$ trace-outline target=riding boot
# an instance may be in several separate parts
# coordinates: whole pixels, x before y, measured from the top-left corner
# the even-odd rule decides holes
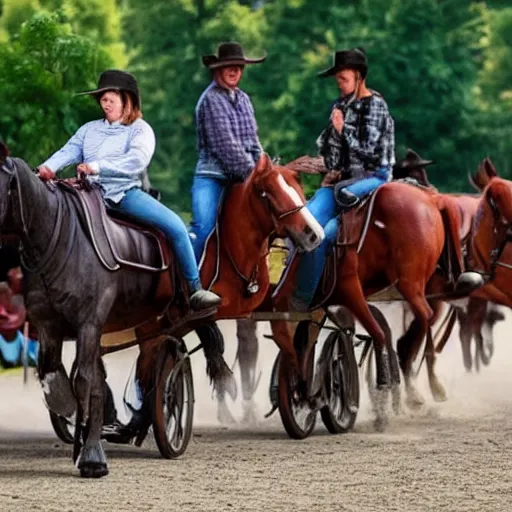
[[[202,310],[220,306],[222,300],[219,296],[212,292],[208,290],[203,289],[201,283],[189,283],[190,303],[191,308],[195,310]]]
[[[455,289],[457,292],[461,292],[468,293],[484,285],[484,281],[483,277],[480,273],[472,271],[467,271],[461,273],[458,277],[456,282]]]
[[[343,188],[339,188],[335,187],[335,199],[339,207],[345,210],[349,209],[357,205],[360,201],[359,197],[347,190]]]

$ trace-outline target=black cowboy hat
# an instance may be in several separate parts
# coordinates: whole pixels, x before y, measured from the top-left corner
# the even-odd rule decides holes
[[[345,69],[351,69],[359,71],[363,79],[367,77],[368,67],[366,53],[363,48],[355,48],[348,50],[336,51],[333,57],[333,65],[329,68],[317,74],[320,77],[326,77],[335,75],[338,72]]]
[[[113,90],[118,91],[125,91],[131,94],[134,100],[136,106],[140,109],[141,105],[140,94],[137,82],[134,76],[128,72],[117,70],[107,70],[100,75],[97,88],[93,90],[78,93],[78,95],[92,95],[97,96],[104,92]]]
[[[210,69],[215,69],[227,66],[241,66],[249,64],[255,64],[263,62],[266,58],[266,55],[258,58],[249,58],[245,56],[242,46],[236,42],[226,42],[219,45],[217,49],[217,55],[206,55],[202,56],[203,64]]]
[[[407,149],[405,158],[397,162],[394,167],[398,169],[408,169],[421,168],[432,164],[435,162],[432,160],[425,160],[421,156],[411,149]]]

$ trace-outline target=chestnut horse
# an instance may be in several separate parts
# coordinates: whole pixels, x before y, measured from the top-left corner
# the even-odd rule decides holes
[[[434,311],[426,299],[425,291],[434,275],[448,237],[457,242],[459,234],[457,206],[452,199],[427,189],[400,182],[392,182],[383,185],[378,189],[371,220],[368,224],[366,239],[358,252],[356,245],[345,247],[345,256],[337,261],[337,278],[333,293],[324,307],[331,305],[344,305],[351,311],[374,340],[377,368],[377,387],[384,390],[390,385],[389,360],[386,353],[386,337],[370,311],[365,298],[394,284],[401,295],[409,304],[417,322],[416,339],[423,339],[434,318]],[[293,347],[293,337],[287,325],[281,324],[280,329],[274,329],[274,336],[281,339],[279,345],[284,346],[288,344]],[[287,301],[295,281],[290,278],[281,289],[279,300]],[[454,242],[453,251],[459,265],[463,268],[460,245]],[[414,386],[406,374],[406,389],[409,394],[415,394]],[[385,417],[377,417],[377,425],[385,421]],[[442,284],[446,286],[449,280],[445,279]]]
[[[267,155],[263,155],[248,179],[244,183],[233,185],[224,202],[220,216],[218,231],[208,242],[201,267],[201,279],[204,286],[210,288],[223,299],[213,320],[240,319],[247,317],[269,299],[270,283],[267,256],[269,248],[269,237],[274,233],[284,237],[290,237],[297,246],[307,251],[312,250],[323,241],[324,231],[305,206],[305,198],[296,172],[281,166],[273,165]],[[205,349],[211,346],[223,346],[222,335],[214,322],[209,322],[196,329]],[[140,379],[151,373],[154,363],[154,352],[149,343],[141,346],[138,369]],[[281,349],[290,356],[295,354],[293,346],[283,345]],[[217,393],[222,401],[226,386],[217,386]],[[249,400],[252,395],[252,389],[243,393]],[[244,376],[243,381],[251,381],[250,377]],[[251,371],[249,365],[243,367]],[[243,356],[244,362],[249,360]]]
[[[512,283],[511,279],[512,261],[512,248],[510,244],[511,238],[510,225],[512,221],[512,182],[499,177],[490,159],[485,159],[472,179],[473,183],[481,190],[482,194],[473,223],[473,229],[468,250],[470,264],[473,269],[483,274],[489,280],[483,287],[473,293],[473,296],[512,308]]]

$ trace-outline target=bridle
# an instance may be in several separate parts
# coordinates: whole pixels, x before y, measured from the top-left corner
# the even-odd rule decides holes
[[[505,223],[502,221],[503,217],[494,199],[486,194],[486,200],[493,217],[493,244],[488,256],[489,264],[489,273],[483,269],[473,268],[475,261],[475,255],[471,254],[473,251],[473,244],[470,242],[474,234],[472,228],[468,245],[470,254],[468,256],[472,270],[476,271],[484,276],[488,282],[494,280],[497,266],[512,270],[512,265],[499,261],[507,243],[512,242],[512,223],[509,222]],[[485,258],[480,258],[480,263],[485,263]]]
[[[240,271],[229,250],[228,247],[223,247],[226,253],[233,269],[238,276],[246,285],[245,289],[249,296],[253,295],[259,291],[259,286],[258,282],[259,274],[259,260],[254,267],[249,277]],[[270,214],[274,228],[270,235],[271,235],[277,231],[279,222],[283,219],[300,211],[307,205],[304,203],[282,213],[274,214],[274,207],[272,202],[264,190],[258,190],[258,195],[262,200]],[[268,253],[264,255],[267,257]]]

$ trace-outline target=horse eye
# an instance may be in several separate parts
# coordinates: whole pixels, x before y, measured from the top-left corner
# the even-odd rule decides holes
[[[266,192],[262,192],[261,195],[262,198],[268,197],[267,196]]]

